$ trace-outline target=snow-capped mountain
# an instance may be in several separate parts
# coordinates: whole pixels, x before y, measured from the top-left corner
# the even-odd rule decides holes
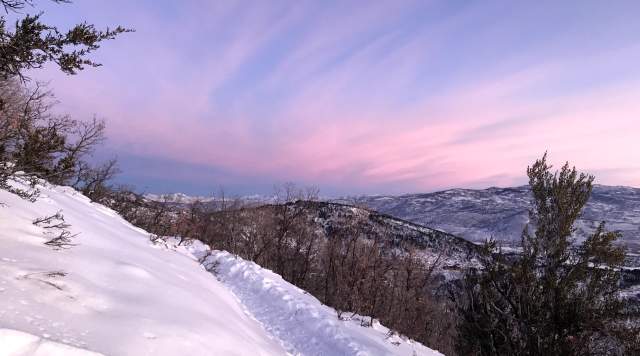
[[[144,194],[144,198],[153,201],[170,203],[183,204],[191,204],[197,201],[202,202],[210,202],[215,200],[215,198],[206,196],[192,196],[182,193],[156,194],[148,193]]]
[[[491,237],[509,243],[517,242],[528,220],[528,212],[531,206],[530,190],[528,186],[510,188],[491,188],[482,190],[454,189],[439,192],[420,194],[410,194],[398,196],[384,195],[355,197],[346,200],[369,207],[371,209],[422,225],[441,230],[475,242],[479,242]],[[636,254],[640,248],[640,189],[636,188],[596,185],[590,200],[579,221],[577,236],[585,236],[602,221],[606,221],[608,229],[621,231],[622,239],[629,247],[631,254]]]
[[[236,199],[240,200],[245,204],[263,204],[275,202],[277,197],[262,195],[248,195],[237,197],[232,196],[223,198],[216,196],[194,196],[181,193],[157,194],[147,193],[142,196],[146,199],[152,201],[177,205],[183,205],[192,204],[197,202],[207,204],[213,204],[220,202],[224,199],[227,201],[232,201]]]

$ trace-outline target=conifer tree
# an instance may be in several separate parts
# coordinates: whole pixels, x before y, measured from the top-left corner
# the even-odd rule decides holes
[[[32,15],[27,14],[10,25],[6,16],[0,15],[0,189],[4,189],[29,199],[35,198],[37,191],[26,191],[12,187],[8,180],[17,172],[24,172],[34,187],[37,177],[46,179],[57,184],[66,184],[75,176],[109,177],[115,172],[113,163],[87,172],[88,165],[80,159],[89,154],[94,146],[104,139],[104,124],[99,120],[84,122],[72,120],[65,116],[54,116],[49,112],[53,104],[50,92],[42,90],[42,84],[29,85],[28,71],[41,68],[45,63],[52,63],[64,73],[75,74],[86,67],[96,67],[101,65],[89,57],[103,41],[113,39],[120,34],[132,30],[119,26],[113,29],[97,30],[94,25],[82,22],[65,31],[41,21],[42,12]],[[8,14],[34,7],[35,0],[0,0],[0,7]],[[69,3],[69,0],[50,0],[56,3]],[[106,166],[107,172],[97,172]]]
[[[581,173],[565,164],[559,172],[552,173],[546,154],[527,169],[534,205],[530,213],[530,225],[524,229],[521,239],[522,254],[510,256],[502,252],[494,240],[484,245],[483,269],[468,272],[464,281],[464,296],[461,300],[458,351],[465,355],[573,355],[629,354],[629,339],[620,332],[622,304],[619,294],[620,270],[626,251],[615,243],[620,234],[606,230],[604,222],[580,244],[575,241],[575,224],[591,194],[594,177]]]
[[[13,26],[9,26],[5,16],[0,16],[0,79],[8,79],[16,77],[26,80],[25,71],[40,68],[47,62],[54,62],[60,70],[68,74],[74,74],[88,66],[95,67],[101,65],[87,57],[93,52],[99,48],[102,41],[112,39],[119,34],[132,31],[118,25],[113,29],[97,30],[94,25],[83,22],[66,31],[61,30],[54,26],[41,22],[42,12],[35,15],[26,14],[23,18],[17,20]],[[0,4],[8,14],[34,5],[32,0],[0,0]],[[68,3],[71,1],[61,0],[52,0],[57,3]]]

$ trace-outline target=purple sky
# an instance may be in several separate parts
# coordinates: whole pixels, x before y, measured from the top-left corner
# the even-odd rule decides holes
[[[61,104],[59,109],[81,119],[95,114],[107,120],[109,140],[102,155],[118,155],[124,172],[119,179],[146,191],[208,194],[221,187],[238,194],[270,192],[274,184],[290,181],[317,186],[326,194],[417,192],[456,187],[508,186],[525,183],[525,168],[547,149],[554,164],[567,161],[595,175],[601,184],[640,186],[640,36],[640,1],[355,1],[351,2],[261,1],[122,1],[78,1],[71,5],[43,5],[46,20],[65,26],[83,20],[103,26],[121,24],[137,30],[103,46],[94,58],[105,65],[69,78],[50,69],[38,74],[38,78],[49,81]]]

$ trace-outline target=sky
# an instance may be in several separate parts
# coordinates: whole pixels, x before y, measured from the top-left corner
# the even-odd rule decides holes
[[[38,80],[47,81],[60,103],[56,109],[80,119],[96,116],[107,122],[108,139],[96,158],[117,156],[123,172],[117,180],[151,193],[181,192],[204,195],[223,189],[234,194],[265,194],[283,182],[317,186],[322,194],[333,195],[427,192],[455,187],[477,188],[526,184],[526,168],[546,151],[556,167],[566,161],[596,176],[596,183],[640,187],[640,26],[638,1],[242,1],[78,1],[66,6],[42,2],[29,12],[44,11],[43,19],[65,28],[83,20],[101,27],[123,25],[137,30],[103,45],[93,58],[104,66],[86,70],[75,76],[62,75],[51,66],[34,74]]]

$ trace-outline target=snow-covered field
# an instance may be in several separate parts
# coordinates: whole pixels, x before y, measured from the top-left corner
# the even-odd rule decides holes
[[[152,245],[146,232],[132,226],[111,210],[93,203],[72,188],[44,185],[39,199],[34,204],[0,189],[0,327],[0,355],[280,355],[285,354],[316,355],[381,355],[388,354],[411,355],[440,355],[418,343],[387,335],[387,329],[378,324],[365,328],[356,320],[340,321],[333,310],[320,304],[316,299],[284,281],[278,276],[250,262],[237,259],[225,252],[213,251],[206,263],[215,267],[215,277],[196,261],[209,249],[199,243],[176,249],[162,245]],[[62,212],[72,236],[72,246],[57,250],[43,243],[60,233],[61,229],[45,227],[55,223],[33,225],[33,220]]]

